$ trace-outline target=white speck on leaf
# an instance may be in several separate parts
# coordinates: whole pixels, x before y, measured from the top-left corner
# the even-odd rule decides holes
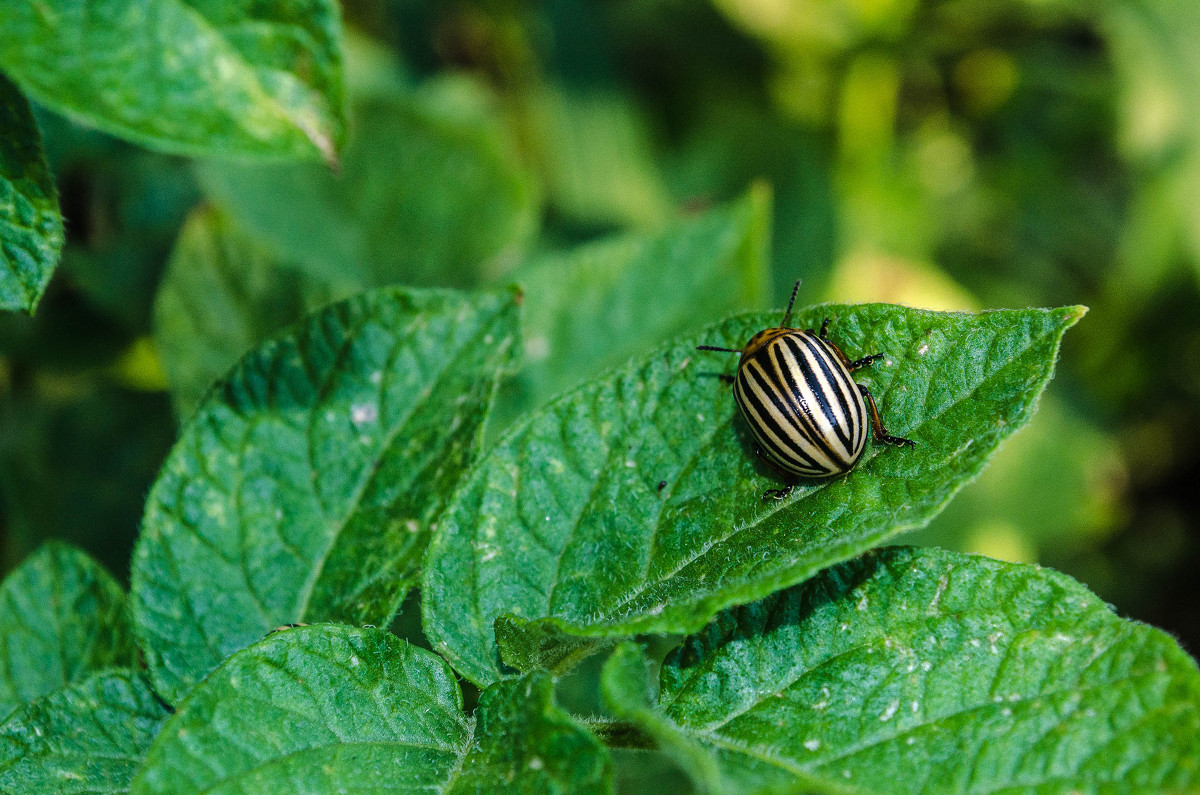
[[[356,425],[360,425],[378,420],[378,408],[376,404],[372,403],[362,403],[360,404],[354,404],[351,408],[351,416],[352,420]]]
[[[810,751],[815,751],[819,749],[822,743],[817,739],[810,739],[803,742],[804,747]]]
[[[382,371],[378,370],[372,372],[370,376],[370,382],[375,385],[381,384],[383,377]]]
[[[529,361],[537,361],[542,360],[548,357],[550,353],[550,347],[547,337],[538,335],[527,339],[524,346],[526,357]]]
[[[925,355],[929,350],[929,346],[927,343],[921,345],[917,351],[917,354],[921,356]]]
[[[531,757],[528,763],[528,767],[532,770],[541,770],[544,766],[544,761],[539,757],[535,756]]]
[[[887,722],[893,717],[899,708],[900,704],[899,700],[894,700],[885,708],[884,712],[880,715],[879,721],[883,722]]]

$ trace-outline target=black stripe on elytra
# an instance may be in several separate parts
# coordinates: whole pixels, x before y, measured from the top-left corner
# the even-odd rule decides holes
[[[847,458],[853,454],[854,441],[847,428],[852,422],[853,414],[845,394],[838,384],[845,385],[849,379],[845,377],[840,366],[835,369],[829,363],[830,353],[813,337],[806,335],[794,335],[802,337],[804,346],[812,353],[812,357],[829,381],[829,390],[824,389],[816,372],[805,372],[810,387],[819,394],[824,395],[826,391],[834,391],[842,413],[840,418],[833,413],[833,407],[826,398],[823,404],[825,415],[830,421],[837,435],[842,441],[847,454]]]
[[[772,342],[771,348],[774,353],[769,360],[779,393],[785,396],[785,402],[796,420],[795,426],[808,443],[822,452],[835,465],[845,457],[834,452],[823,432],[812,415],[813,409],[803,397],[804,391],[800,386],[791,367],[781,360],[784,354],[777,346],[782,344],[781,339]],[[798,358],[795,365],[802,369],[805,365]]]
[[[768,380],[763,391],[769,394],[776,407],[784,417],[791,416],[795,421],[791,424],[807,442],[828,458],[831,463],[836,464],[842,459],[833,450],[810,414],[811,410],[801,396],[801,392],[792,390],[786,382],[787,373],[790,368],[782,367],[770,353],[778,343],[776,339],[754,359],[766,359],[758,362]]]
[[[805,453],[805,457],[811,461],[815,470],[827,474],[836,472],[841,459],[830,446],[829,442],[814,425],[807,406],[802,395],[786,390],[776,382],[769,393],[774,400],[776,408],[790,416],[792,421],[788,423],[788,427],[796,432],[799,438],[797,442],[788,441],[794,446],[798,446],[802,443],[813,449],[814,453]],[[773,370],[776,379],[783,378],[779,370]],[[756,373],[755,378],[760,379],[763,375]],[[828,463],[823,462],[818,455],[823,457]],[[764,395],[769,390],[763,389]]]
[[[848,370],[845,383],[852,398],[855,419],[854,426],[856,440],[861,441],[865,444],[865,434],[863,430],[867,424],[866,408],[857,384]],[[841,364],[841,357],[838,352],[828,340],[819,340],[824,348],[828,350],[830,356]]]
[[[783,446],[761,433],[752,420],[751,424],[754,435],[765,448],[769,448],[775,458],[785,460],[794,459],[797,465],[802,465],[806,461],[816,467],[824,469],[814,458],[795,443],[786,432],[782,431],[771,417],[762,396],[764,391],[759,385],[758,374],[752,376],[742,372],[739,384],[739,396],[752,407],[755,413],[765,420],[760,424],[773,431],[780,439]]]
[[[778,462],[784,465],[785,469],[794,470],[808,468],[815,472],[828,472],[829,470],[795,443],[788,434],[777,427],[771,427],[772,423],[771,416],[761,396],[765,390],[758,386],[758,374],[753,374],[754,384],[750,381],[751,376],[748,368],[742,366],[739,370],[737,397],[752,407],[757,415],[765,420],[763,424],[772,429],[783,443],[783,448],[777,443],[759,432],[753,419],[748,417],[754,435],[761,445],[772,453]],[[785,464],[789,459],[797,462],[793,464]],[[807,468],[802,463],[807,461]],[[771,400],[778,406],[777,401]]]

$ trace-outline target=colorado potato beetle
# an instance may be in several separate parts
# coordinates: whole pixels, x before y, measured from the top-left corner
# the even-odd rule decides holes
[[[914,446],[914,441],[889,434],[882,424],[874,397],[866,387],[855,382],[851,373],[884,357],[880,352],[852,361],[827,335],[830,318],[824,320],[819,331],[787,327],[800,282],[796,282],[780,325],[757,332],[741,350],[699,345],[700,350],[741,353],[736,375],[721,377],[733,385],[735,400],[756,441],[760,458],[789,478],[823,478],[845,474],[860,460],[866,445],[868,409],[875,441],[900,446]],[[763,498],[784,499],[796,486],[791,484],[782,489],[767,490]]]

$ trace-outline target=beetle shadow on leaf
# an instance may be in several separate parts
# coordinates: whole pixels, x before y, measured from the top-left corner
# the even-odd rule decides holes
[[[785,487],[789,485],[803,486],[809,483],[811,479],[794,478],[786,475],[768,463],[759,453],[759,446],[741,411],[737,411],[734,416],[732,424],[739,446],[743,451],[746,457],[753,463],[754,469],[757,474],[778,484],[775,488]]]

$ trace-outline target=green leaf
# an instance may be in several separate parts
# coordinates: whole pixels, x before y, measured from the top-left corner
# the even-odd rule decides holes
[[[582,227],[650,227],[665,221],[671,213],[671,202],[657,164],[648,126],[628,96],[602,91],[574,93],[553,87],[534,92],[528,99],[527,133],[556,213]]]
[[[44,154],[40,135],[27,101],[10,81],[0,74],[0,309],[33,312],[57,265],[63,242],[63,229],[55,185]]]
[[[241,356],[272,334],[327,301],[333,291],[301,273],[282,266],[259,245],[232,225],[227,218],[210,207],[193,212],[180,234],[155,301],[155,342],[169,379],[178,414],[188,416],[215,380],[226,373]]]
[[[45,545],[0,583],[0,719],[19,706],[81,679],[100,669],[131,664],[134,652],[133,637],[126,615],[126,595],[109,573],[85,554],[65,544],[54,542]]]
[[[501,676],[492,623],[506,613],[528,620],[549,617],[562,632],[591,637],[694,631],[725,606],[753,601],[929,521],[958,489],[976,475],[998,443],[1027,421],[1053,368],[1061,336],[1084,313],[1082,308],[990,312],[978,315],[927,312],[889,305],[824,305],[797,312],[795,325],[814,328],[829,316],[831,337],[852,357],[883,351],[887,356],[860,376],[870,384],[891,431],[914,439],[917,447],[900,449],[871,444],[854,471],[842,478],[803,482],[786,501],[764,505],[762,493],[780,483],[756,457],[729,390],[715,376],[736,366],[733,358],[694,350],[699,343],[739,348],[753,333],[779,322],[780,314],[741,315],[681,339],[554,402],[515,428],[472,470],[442,517],[427,563],[423,601],[425,631],[461,674],[475,682],[488,683]]]
[[[889,548],[835,568],[802,585],[724,614],[666,658],[656,706],[649,706],[628,646],[613,658],[603,680],[610,707],[658,737],[705,791],[738,793],[805,783],[814,791],[876,792],[885,780],[889,792],[1104,791],[1189,791],[1200,785],[1200,669],[1170,636],[1151,627],[1122,619],[1078,582],[1051,570],[930,549]]]
[[[498,682],[484,691],[480,698],[473,740],[458,774],[445,791],[455,793],[529,792],[612,793],[613,766],[607,749],[565,711],[554,705],[554,680],[545,672],[534,672],[522,678]]]
[[[494,123],[446,108],[440,95],[431,89],[408,96],[375,98],[357,107],[353,128],[338,174],[315,166],[278,164],[251,167],[217,162],[202,163],[197,173],[207,194],[284,259],[298,263],[323,280],[357,285],[403,284],[469,287],[509,266],[535,230],[537,205],[533,184],[508,151],[507,143]]]
[[[560,674],[570,670],[574,665],[608,643],[605,639],[581,638],[564,633],[555,626],[544,622],[530,621],[511,615],[502,615],[495,620],[494,629],[499,654],[504,664],[518,671],[544,669],[556,674]]]
[[[484,417],[500,374],[509,367],[517,344],[517,311],[511,293],[472,294],[384,288],[330,306],[246,357],[210,394],[185,427],[149,497],[141,537],[133,561],[133,603],[136,628],[158,691],[173,704],[218,662],[281,623],[325,621],[387,625],[415,576],[427,544],[429,523],[476,453]]]
[[[156,739],[132,788],[133,793],[247,792],[420,791],[443,793],[492,792],[611,792],[611,765],[605,748],[552,702],[552,681],[544,673],[504,683],[482,694],[476,720],[464,716],[462,697],[452,671],[440,658],[382,631],[338,626],[314,626],[282,631],[232,657],[192,692]]]
[[[139,762],[168,715],[142,676],[127,670],[101,672],[25,706],[0,727],[0,791],[28,793],[125,793]]]
[[[222,3],[199,3],[180,0],[98,0],[82,5],[59,0],[40,3],[6,3],[0,6],[0,67],[38,102],[101,129],[150,147],[181,154],[256,157],[321,157],[332,162],[344,132],[339,11],[333,0],[234,0]]]
[[[767,263],[771,207],[769,189],[757,185],[743,199],[655,233],[623,236],[540,258],[512,275],[526,293],[522,306],[522,326],[525,343],[524,365],[518,377],[505,385],[498,413],[513,417],[546,401],[552,395],[701,322],[725,316],[731,309],[756,310],[766,307],[771,283]]]

